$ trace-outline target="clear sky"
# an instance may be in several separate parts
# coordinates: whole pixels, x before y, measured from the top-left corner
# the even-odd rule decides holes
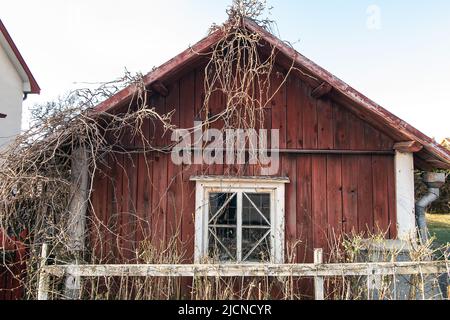
[[[401,0],[268,0],[273,7],[271,18],[277,21],[280,37],[292,43],[296,49],[352,86],[425,133],[439,140],[450,134],[450,0],[413,1]],[[232,0],[38,0],[0,0],[0,16],[16,43],[42,88],[42,96],[29,98],[25,104],[25,109],[34,103],[50,100],[85,82],[99,82],[114,79],[122,75],[125,68],[133,72],[139,71],[146,73],[204,37],[213,22],[220,23],[226,20],[225,9]]]

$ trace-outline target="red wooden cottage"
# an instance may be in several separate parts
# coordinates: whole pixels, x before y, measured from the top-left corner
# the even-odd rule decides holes
[[[150,239],[155,246],[165,244],[183,252],[183,263],[200,262],[212,252],[218,254],[219,261],[233,262],[262,261],[285,263],[288,244],[298,242],[296,262],[312,262],[314,248],[328,248],[330,239],[350,233],[385,232],[390,239],[415,237],[416,230],[414,187],[414,169],[450,168],[450,153],[434,141],[300,54],[249,19],[243,21],[246,29],[261,36],[260,46],[262,55],[273,49],[275,53],[275,69],[270,80],[273,85],[277,84],[281,87],[264,109],[265,119],[262,129],[280,129],[280,164],[278,172],[267,175],[257,166],[247,165],[240,171],[226,164],[175,164],[170,153],[156,152],[120,154],[105,160],[101,171],[94,179],[94,191],[91,198],[96,217],[107,227],[101,237],[102,245],[96,248],[107,262],[116,257],[132,259],[143,240]],[[145,85],[152,91],[150,104],[160,113],[173,112],[172,122],[179,128],[193,128],[194,121],[205,120],[201,110],[205,96],[204,73],[211,50],[223,37],[220,28],[187,50],[145,76]],[[137,89],[131,85],[95,108],[96,114],[119,113],[130,106]],[[143,124],[148,139],[163,147],[171,140],[161,127],[148,122]],[[218,94],[211,109],[212,115],[220,113],[226,102]],[[139,150],[139,142],[124,138],[126,150]],[[283,84],[279,79],[293,66],[293,70]],[[113,238],[112,233],[120,234],[118,240]]]

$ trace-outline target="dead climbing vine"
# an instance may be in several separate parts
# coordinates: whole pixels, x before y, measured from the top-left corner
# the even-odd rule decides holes
[[[37,272],[41,246],[45,242],[51,244],[55,260],[59,260],[71,256],[69,241],[68,219],[71,201],[74,195],[73,186],[78,178],[73,176],[72,171],[73,156],[77,150],[86,150],[89,171],[88,194],[93,192],[93,177],[100,174],[99,165],[107,157],[127,152],[123,148],[123,132],[130,132],[129,138],[140,139],[144,148],[149,151],[154,149],[142,129],[142,123],[147,119],[162,126],[166,130],[172,130],[171,114],[159,114],[148,103],[148,93],[139,75],[133,77],[128,73],[117,81],[103,84],[97,89],[79,89],[54,102],[35,107],[32,111],[32,122],[30,128],[16,139],[9,147],[0,154],[0,198],[1,264],[12,273],[18,272],[11,263],[11,252],[17,249],[18,243],[27,253],[15,264],[26,265],[16,284],[24,287],[28,296],[33,297],[35,293]],[[100,102],[128,86],[136,88],[132,103],[118,114],[105,114],[93,112],[93,108]],[[89,202],[90,213],[94,210],[91,202]],[[93,214],[90,218],[98,224]],[[13,248],[6,248],[9,242]]]
[[[173,121],[174,113],[168,104],[165,115],[153,105],[152,94],[140,75],[134,76],[127,73],[120,80],[99,85],[97,89],[87,88],[77,90],[58,100],[35,108],[32,113],[33,122],[28,130],[17,138],[11,146],[0,154],[0,220],[1,268],[14,275],[16,287],[24,288],[23,296],[35,300],[40,272],[41,250],[43,243],[49,244],[49,263],[64,264],[73,262],[94,264],[121,263],[179,264],[191,260],[185,254],[180,236],[180,225],[176,225],[169,236],[160,242],[154,240],[155,233],[168,233],[158,220],[161,215],[160,203],[147,210],[152,218],[148,220],[140,216],[135,204],[122,205],[123,200],[110,196],[119,192],[107,190],[95,190],[96,178],[126,192],[131,192],[123,180],[115,180],[113,170],[126,162],[134,170],[138,165],[149,178],[152,164],[158,156],[171,150],[171,144],[160,145],[161,136],[168,135],[177,128]],[[222,37],[205,57],[204,84],[204,98],[197,117],[201,120],[201,129],[216,128],[224,132],[228,129],[255,129],[265,127],[265,112],[274,96],[280,91],[293,71],[302,72],[293,65],[284,70],[275,64],[277,49],[262,40],[262,36],[243,26],[247,18],[270,31],[272,21],[264,16],[269,9],[264,1],[250,0],[236,0],[228,10],[229,20],[222,26],[213,26],[211,32],[220,30]],[[302,295],[298,290],[300,280],[289,277],[281,279],[215,279],[203,278],[191,279],[171,278],[165,279],[118,277],[83,279],[77,298],[94,299],[174,299],[183,297],[180,287],[191,287],[190,299],[229,299],[270,298],[275,290],[283,299],[300,299]],[[86,188],[86,222],[82,254],[75,253],[72,236],[74,226],[70,219],[74,196],[80,191],[78,186],[83,177],[75,174],[74,165],[81,149],[85,154],[85,164],[88,169]],[[97,112],[94,107],[127,86],[134,92],[131,102],[111,112]],[[49,296],[56,299],[67,298],[64,279],[52,279]],[[181,167],[167,179],[170,185],[180,184],[192,168],[188,166]],[[158,197],[166,200],[176,213],[180,211],[173,192],[170,199],[168,190],[158,190]],[[106,201],[114,207],[113,213],[99,211],[95,201]],[[297,242],[288,252],[289,262],[296,262]],[[142,188],[158,188],[158,186],[144,184]],[[158,135],[148,127],[159,128]],[[207,165],[200,169],[207,173]],[[187,128],[191,132],[200,128]],[[125,225],[128,218],[132,225]],[[238,170],[233,175],[244,173]]]
[[[172,250],[180,245],[178,240],[170,240],[153,248],[146,239],[136,247],[136,252],[123,253],[122,247],[127,247],[125,238],[117,232],[123,217],[119,216],[111,217],[112,223],[101,220],[92,200],[94,192],[94,179],[101,176],[108,180],[110,172],[108,165],[119,162],[118,157],[128,158],[135,167],[136,156],[170,151],[170,147],[154,143],[159,137],[149,137],[145,124],[162,128],[162,134],[176,129],[172,122],[173,111],[163,115],[150,104],[151,93],[144,83],[142,75],[132,76],[128,73],[117,81],[102,84],[95,89],[89,87],[74,91],[67,96],[56,101],[32,109],[32,125],[11,146],[0,155],[2,164],[0,171],[0,227],[2,239],[2,265],[16,276],[16,285],[25,288],[26,297],[35,299],[42,243],[48,243],[53,263],[66,263],[75,260],[79,262],[100,263],[107,261],[148,261],[149,256],[162,258],[156,261],[163,263],[166,256],[172,264],[183,260],[183,250]],[[264,1],[235,1],[228,11],[229,19],[222,27],[223,37],[210,52],[204,75],[204,98],[202,110],[202,127],[219,126],[223,130],[230,128],[256,128],[264,122],[264,109],[286,80],[290,71],[285,72],[275,88],[270,87],[274,73],[275,49],[265,45],[266,51],[261,53],[261,36],[243,27],[244,19],[251,19],[268,29],[270,21],[260,17],[268,10]],[[74,162],[79,150],[85,150],[86,164],[88,168],[87,194],[86,249],[80,257],[74,254],[71,236],[74,227],[70,219],[71,205],[82,176],[74,176]],[[130,103],[113,112],[99,113],[94,110],[97,105],[130,85],[135,95]],[[22,246],[26,256],[21,257],[19,264],[24,268],[19,276],[11,263],[11,252],[15,251],[17,246]],[[132,142],[141,148],[130,150],[126,147]],[[128,214],[139,220],[134,212],[119,212],[122,216]],[[145,167],[149,168],[148,157],[144,155]],[[218,113],[212,113],[212,105]],[[7,242],[13,246],[7,250]],[[92,232],[99,236],[91,237]]]

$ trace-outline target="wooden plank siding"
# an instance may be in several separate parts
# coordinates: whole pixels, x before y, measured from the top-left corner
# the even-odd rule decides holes
[[[387,233],[387,237],[396,237],[394,155],[344,155],[290,154],[282,153],[280,169],[276,175],[288,176],[292,182],[286,186],[286,242],[300,242],[296,252],[296,262],[313,262],[313,248],[324,248],[325,253],[329,252],[329,243],[332,236],[340,237],[349,233],[375,232],[379,228]],[[94,179],[93,205],[97,216],[107,227],[100,229],[107,233],[108,246],[104,251],[118,253],[124,248],[123,257],[131,260],[143,239],[150,239],[154,245],[167,244],[172,237],[176,237],[178,253],[184,255],[183,263],[193,263],[194,239],[195,183],[188,180],[193,175],[217,175],[242,173],[246,175],[259,175],[260,169],[248,166],[243,171],[234,166],[220,165],[191,165],[175,166],[168,153],[148,153],[139,155],[127,156],[117,154],[106,159],[109,178]],[[343,106],[325,97],[319,100],[311,98],[312,89],[292,73],[264,110],[264,123],[259,125],[267,129],[280,129],[280,149],[328,150],[392,151],[394,141],[359,118]],[[203,84],[204,68],[197,68],[181,75],[166,86],[170,94],[164,98],[157,95],[150,101],[159,112],[175,111],[172,120],[175,125],[184,128],[192,128],[196,119],[204,118],[203,102],[205,97]],[[163,130],[149,121],[142,126],[148,135],[147,139],[155,141],[160,146],[170,142],[169,134],[163,135]],[[218,113],[225,104],[224,97],[217,95],[211,99],[211,113]],[[272,89],[281,84],[281,75],[285,74],[282,68],[276,67],[277,73],[272,76]],[[118,242],[110,237],[116,230],[121,235]],[[122,139],[131,146],[139,146],[140,142]],[[214,127],[221,126],[217,122]]]

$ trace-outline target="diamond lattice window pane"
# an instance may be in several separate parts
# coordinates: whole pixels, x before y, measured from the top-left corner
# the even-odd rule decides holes
[[[237,261],[237,235],[236,228],[209,227],[209,256],[217,261]]]
[[[232,193],[211,193],[209,199],[210,206],[209,204],[210,211],[209,213],[210,225],[219,225],[236,226],[237,222],[237,195]]]
[[[243,213],[242,211],[243,226],[261,226],[270,227],[270,194],[257,194],[245,193],[243,196]]]
[[[261,262],[270,261],[270,230],[265,229],[243,228],[242,233],[242,255],[243,261],[252,262]]]

